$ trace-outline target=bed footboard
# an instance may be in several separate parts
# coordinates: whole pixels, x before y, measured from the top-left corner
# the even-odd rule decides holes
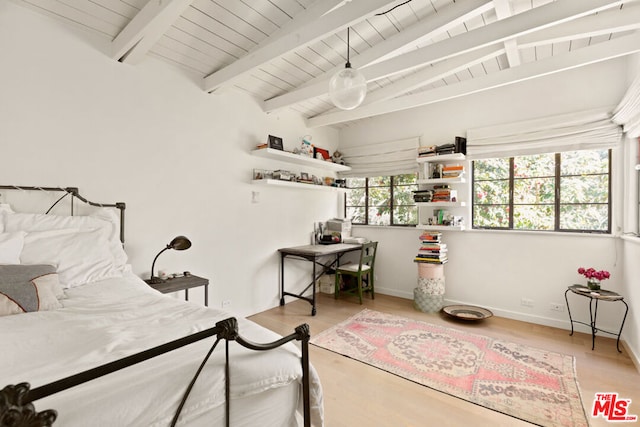
[[[229,318],[216,323],[215,327],[178,339],[144,351],[33,389],[26,382],[15,385],[8,385],[0,391],[0,427],[43,427],[52,426],[57,417],[57,412],[52,409],[37,412],[33,403],[37,400],[144,361],[209,337],[216,336],[216,340],[186,390],[183,398],[176,412],[172,426],[176,423],[182,408],[188,397],[190,391],[206,361],[221,340],[225,340],[226,345],[225,358],[225,425],[229,427],[230,409],[229,341],[234,341],[246,348],[258,351],[266,351],[277,348],[294,340],[301,341],[301,353],[303,393],[304,427],[310,427],[310,390],[308,345],[310,337],[308,324],[299,325],[292,334],[270,343],[253,343],[239,335],[236,318]]]

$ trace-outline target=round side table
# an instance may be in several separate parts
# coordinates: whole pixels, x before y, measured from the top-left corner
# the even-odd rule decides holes
[[[617,337],[616,346],[618,352],[621,352],[619,345],[621,335],[627,315],[629,309],[628,304],[624,301],[624,297],[615,292],[602,289],[598,290],[591,290],[584,286],[576,284],[569,286],[565,292],[565,299],[570,320],[571,326],[571,330],[570,337],[574,332],[573,324],[576,323],[582,324],[590,327],[592,334],[592,351],[595,346],[595,337],[597,332],[600,332],[616,336]],[[611,332],[600,329],[596,326],[598,306],[598,301],[615,302],[620,302],[624,304],[625,308],[625,312],[618,332]],[[567,295],[570,291],[575,294],[589,299],[590,323],[574,320],[572,318],[568,299]]]

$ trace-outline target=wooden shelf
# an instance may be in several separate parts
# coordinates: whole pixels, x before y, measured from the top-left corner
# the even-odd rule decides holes
[[[415,228],[423,230],[440,231],[464,231],[466,227],[462,226],[453,226],[437,225],[419,224],[415,226],[417,227]]]
[[[440,155],[420,157],[416,158],[418,163],[433,162],[439,162],[456,161],[465,160],[465,155],[462,153],[454,153],[452,154]]]
[[[268,148],[264,148],[262,149],[258,149],[251,151],[252,155],[264,158],[286,162],[299,165],[304,165],[310,167],[328,170],[338,172],[351,170],[351,167],[331,162],[324,161],[279,150]]]
[[[466,202],[415,202],[416,206],[421,207],[452,207],[450,208],[458,207],[462,207],[466,206]]]
[[[421,179],[417,180],[417,184],[433,185],[442,184],[457,184],[466,183],[466,179],[463,177],[460,177],[456,178],[448,178],[426,179]]]
[[[331,191],[335,192],[344,192],[348,189],[344,188],[321,185],[310,184],[298,182],[294,182],[274,179],[262,179],[260,180],[253,180],[250,182],[254,185],[258,185],[275,186],[311,190]]]

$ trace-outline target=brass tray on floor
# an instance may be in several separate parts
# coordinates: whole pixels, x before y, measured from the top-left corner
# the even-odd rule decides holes
[[[442,308],[443,312],[452,317],[461,320],[469,320],[471,321],[482,320],[493,316],[493,313],[489,310],[481,307],[466,305],[450,305]]]

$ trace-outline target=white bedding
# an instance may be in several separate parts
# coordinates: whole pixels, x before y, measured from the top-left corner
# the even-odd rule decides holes
[[[0,334],[2,345],[0,353],[0,386],[28,381],[33,388],[213,326],[217,321],[230,317],[229,313],[181,301],[154,291],[136,276],[126,272],[125,277],[108,279],[68,289],[61,309],[0,317]],[[35,402],[37,410],[56,409],[58,413],[57,425],[66,427],[81,426],[168,426],[186,387],[216,337],[199,342],[59,393]],[[257,352],[245,349],[231,341],[231,426],[298,426],[302,400],[300,350],[292,342],[279,349],[266,352]],[[224,341],[221,341],[199,378],[184,408],[178,426],[222,425],[224,417]],[[279,339],[278,335],[244,319],[238,319],[240,335],[253,342],[269,342]],[[315,370],[311,366],[311,391],[312,421],[314,425],[323,425],[322,392]]]

